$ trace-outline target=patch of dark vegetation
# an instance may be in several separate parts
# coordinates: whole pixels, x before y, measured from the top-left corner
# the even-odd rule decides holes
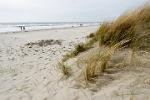
[[[32,46],[36,45],[41,47],[45,47],[49,45],[56,45],[54,44],[61,45],[62,44],[62,40],[54,40],[50,39],[52,40],[39,40],[41,41],[27,43],[26,45],[30,47],[28,48],[32,48]]]
[[[95,37],[96,34],[94,33],[92,33],[88,35],[87,38],[91,38]]]
[[[88,48],[84,45],[86,44],[81,43],[77,45],[76,45],[74,50],[70,52],[63,56],[62,62],[63,61],[64,62],[70,58],[77,56],[78,54],[87,50]]]
[[[77,45],[76,45],[74,50],[70,52],[63,56],[63,57],[62,61],[64,62],[71,58],[72,58],[85,51],[93,47],[94,43],[96,43],[98,40],[97,36],[96,38],[96,33],[91,33],[88,37],[87,35],[88,41],[85,43],[80,43]]]
[[[88,41],[90,42],[84,43],[80,43],[77,45],[76,45],[74,50],[70,52],[63,56],[62,62],[63,61],[64,62],[71,58],[72,58],[83,52],[88,50],[88,49],[92,48],[92,46],[95,42],[95,40],[94,42],[92,38],[91,40]]]
[[[79,44],[75,46],[75,51],[74,49],[73,53],[76,57],[79,53],[83,52],[87,49],[89,48],[85,46],[87,45],[85,45],[82,43]]]

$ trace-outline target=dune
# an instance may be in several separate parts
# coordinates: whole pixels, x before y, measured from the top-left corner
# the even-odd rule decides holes
[[[150,90],[150,84],[149,86],[150,80],[150,39],[150,5],[148,4],[139,8],[126,13],[120,16],[116,19],[110,22],[105,22],[99,27],[97,31],[87,36],[89,40],[85,43],[81,44],[78,44],[72,52],[65,55],[60,65],[60,67],[67,83],[66,82],[63,87],[60,91],[54,98],[54,100],[113,100],[149,100]],[[71,82],[71,85],[66,85]]]

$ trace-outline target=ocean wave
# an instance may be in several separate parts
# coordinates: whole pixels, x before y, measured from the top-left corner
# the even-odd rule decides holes
[[[89,22],[91,23],[87,22],[86,23],[78,22],[71,22],[73,23],[69,22],[59,22],[55,23],[0,23],[0,33],[4,33],[15,32],[19,32],[24,30],[21,30],[21,27],[25,27],[25,30],[23,31],[29,31],[40,30],[53,29],[66,28],[77,27],[88,26],[97,25],[100,23],[94,22]]]

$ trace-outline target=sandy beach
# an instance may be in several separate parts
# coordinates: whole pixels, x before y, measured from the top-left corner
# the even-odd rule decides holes
[[[0,100],[150,100],[150,0],[113,0],[115,1],[107,0],[1,0],[0,3]]]
[[[80,79],[79,75],[83,68],[83,66],[79,67],[77,64],[78,60],[83,60],[89,57],[88,55],[94,54],[101,49],[96,46],[80,54],[76,57],[69,60],[67,62],[71,67],[73,71],[73,75],[72,75],[67,79],[62,79],[63,75],[60,70],[58,63],[62,60],[62,56],[74,49],[75,45],[82,42],[84,42],[88,39],[86,37],[91,33],[96,31],[98,26],[87,26],[89,27],[68,28],[64,29],[48,30],[14,33],[4,34],[0,34],[0,96],[0,100],[99,100],[101,97],[101,100],[131,100],[132,96],[138,100],[149,100],[150,89],[149,84],[150,84],[149,75],[149,64],[150,54],[146,52],[141,52],[136,54],[136,59],[139,59],[138,62],[139,67],[134,67],[136,65],[131,65],[132,67],[122,68],[124,69],[117,68],[113,73],[114,68],[110,69],[112,73],[104,73],[98,81],[90,86],[82,86],[82,82],[76,79]],[[124,58],[130,57],[130,49],[124,50],[119,52],[114,56],[112,60],[116,60]]]
[[[14,33],[4,34],[0,34],[0,89],[0,100],[54,100],[55,95],[62,95],[58,93],[61,89],[62,92],[64,89],[62,89],[64,84],[68,86],[69,83],[65,82],[66,83],[62,82],[59,83],[60,77],[60,73],[57,69],[57,64],[60,60],[64,54],[72,50],[77,43],[83,42],[87,39],[85,37],[92,32],[96,31],[98,26],[90,26],[86,27],[70,28],[66,29],[46,30],[38,31],[26,32]],[[62,99],[56,98],[57,100],[61,100]],[[65,91],[67,91],[66,88]]]

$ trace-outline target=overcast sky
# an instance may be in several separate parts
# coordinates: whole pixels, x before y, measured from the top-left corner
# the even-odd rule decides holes
[[[145,1],[150,1],[148,0],[0,0],[0,22],[45,22],[59,22],[59,21],[63,22],[63,21],[68,22],[87,21],[85,22],[91,21],[89,22],[98,21],[106,20],[114,18],[118,16],[122,13],[126,11],[136,7],[142,4],[144,4]]]

